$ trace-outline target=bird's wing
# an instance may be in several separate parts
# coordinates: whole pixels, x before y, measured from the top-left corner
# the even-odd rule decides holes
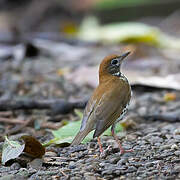
[[[92,97],[88,102],[84,111],[83,116],[82,122],[81,125],[80,131],[83,131],[85,128],[87,124],[87,122],[95,107],[96,101],[95,99],[94,101]]]
[[[96,107],[95,106],[94,113],[94,117],[96,120],[96,126],[95,131],[93,137],[98,137],[117,120],[123,111],[123,110],[129,102],[130,98],[130,91],[126,92],[121,89],[118,90],[114,88],[115,89],[108,92],[107,91],[101,104],[101,99]]]

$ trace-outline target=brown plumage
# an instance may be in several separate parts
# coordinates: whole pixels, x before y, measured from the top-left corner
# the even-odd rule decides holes
[[[73,140],[72,145],[77,145],[81,143],[83,139],[87,136],[88,133],[95,129],[94,133],[93,138],[98,137],[107,129],[112,125],[112,133],[116,140],[118,140],[114,133],[114,127],[115,123],[121,119],[127,109],[127,106],[129,103],[131,95],[131,89],[126,77],[120,72],[120,69],[122,61],[129,53],[129,52],[120,56],[116,55],[111,55],[104,58],[100,65],[99,70],[99,84],[97,88],[96,88],[86,106],[83,116],[81,127],[79,132]],[[123,151],[122,147],[119,148]]]

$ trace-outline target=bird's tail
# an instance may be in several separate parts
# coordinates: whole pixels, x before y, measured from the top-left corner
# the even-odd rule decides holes
[[[81,131],[76,135],[71,144],[71,146],[75,145],[79,145],[87,135],[90,131],[88,131],[85,129],[82,131]]]

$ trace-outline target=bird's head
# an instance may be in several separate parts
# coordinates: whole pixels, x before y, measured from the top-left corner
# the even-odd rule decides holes
[[[121,55],[110,55],[105,57],[101,63],[99,69],[99,79],[100,81],[106,77],[106,78],[109,77],[113,76],[120,77],[121,75],[121,65],[123,61],[125,58],[126,57],[131,53],[129,52],[127,52]]]

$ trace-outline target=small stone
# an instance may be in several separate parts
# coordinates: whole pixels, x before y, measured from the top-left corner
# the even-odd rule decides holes
[[[76,167],[76,163],[72,161],[69,163],[69,169],[75,169]]]
[[[27,169],[25,168],[20,168],[18,173],[17,174],[24,177],[28,177],[29,174]]]
[[[171,147],[172,150],[178,150],[180,148],[175,144],[174,143]]]
[[[159,137],[155,137],[153,136],[148,140],[153,144],[158,143],[162,143],[163,141],[163,139]]]
[[[136,174],[139,176],[143,174],[144,174],[144,170],[142,171],[138,170]]]
[[[161,143],[155,143],[154,146],[160,147],[161,145]]]
[[[173,170],[176,172],[180,172],[180,165],[176,165],[178,166],[175,166]]]
[[[137,168],[133,166],[132,166],[128,167],[128,168],[126,172],[130,173],[138,171],[137,170]]]
[[[140,167],[139,166],[138,171],[144,171],[145,169],[145,167]]]
[[[90,171],[95,168],[91,165],[87,166],[86,169],[85,167],[86,171]]]
[[[80,159],[79,161],[78,159],[78,163],[83,164],[85,163],[85,160],[84,159]]]
[[[89,144],[89,148],[95,148],[96,144],[95,142],[90,142]]]
[[[141,106],[138,110],[138,114],[142,116],[147,114],[147,108],[142,106],[142,108]]]
[[[173,153],[177,156],[180,156],[180,151],[176,151]]]
[[[126,163],[128,159],[126,158],[124,158],[122,159],[117,162],[117,166],[121,166],[125,164]]]
[[[161,147],[160,145],[160,150],[166,150],[171,148],[171,145],[162,145]]]
[[[101,167],[103,167],[107,164],[103,162],[98,165]]]
[[[161,129],[164,130],[166,130],[172,132],[174,132],[175,126],[170,124],[165,126]]]
[[[118,169],[113,172],[113,173],[117,175],[118,177],[121,173],[121,170]]]
[[[179,128],[175,130],[174,133],[176,135],[180,135],[180,128]]]
[[[96,177],[91,173],[87,173],[89,172],[85,173],[84,174],[84,179],[87,180],[96,180]]]
[[[80,152],[78,151],[83,151],[87,150],[87,147],[84,145],[80,145],[76,146],[72,146],[69,151],[69,153]]]
[[[115,157],[115,158],[110,159],[110,163],[113,164],[115,164],[119,161],[120,157],[119,158]]]
[[[15,177],[15,175],[5,175],[1,177],[0,176],[0,180],[13,180]]]
[[[35,159],[30,162],[29,162],[27,167],[38,170],[41,169],[43,162],[42,158],[35,158]]]
[[[156,169],[152,171],[154,174],[160,173],[158,172],[160,171]]]
[[[113,173],[113,169],[110,169],[106,170],[102,172],[102,176],[109,175],[111,175]]]
[[[10,168],[12,169],[10,170],[19,170],[21,167],[19,163],[13,163]]]
[[[174,139],[175,139],[179,141],[180,141],[180,135],[174,135]]]
[[[136,167],[138,167],[142,166],[142,163],[140,162],[135,162],[132,164]]]
[[[52,151],[47,151],[45,154],[46,157],[56,157],[57,155],[58,154]]]
[[[155,166],[154,165],[154,163],[153,162],[149,162],[145,164],[146,169],[147,168]]]
[[[171,156],[175,153],[171,152],[165,152],[159,155],[159,159],[161,159],[165,158],[169,156]]]
[[[170,161],[173,163],[180,163],[180,159],[174,159]]]

